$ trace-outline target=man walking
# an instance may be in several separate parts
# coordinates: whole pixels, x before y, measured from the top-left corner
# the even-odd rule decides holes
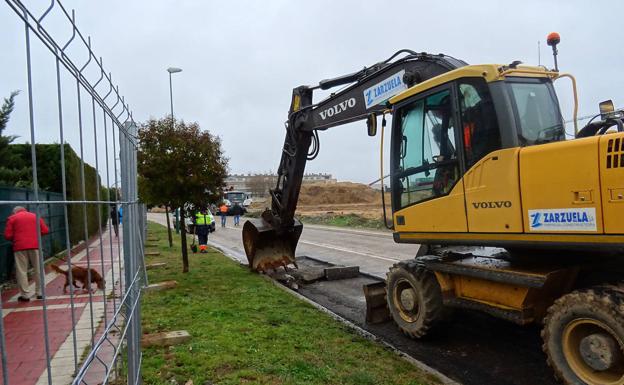
[[[234,226],[239,226],[240,218],[240,217],[244,212],[243,208],[237,203],[234,203],[234,205],[231,210],[231,212],[234,217]]]
[[[221,227],[226,227],[226,225],[228,209],[225,203],[222,203],[219,209],[221,217]]]
[[[115,235],[115,237],[118,237],[119,225],[119,219],[118,212],[115,205],[111,205],[111,207],[110,216]]]
[[[30,301],[28,280],[27,273],[29,260],[33,267],[35,274],[35,288],[37,299],[42,299],[42,295],[40,269],[39,244],[37,234],[36,214],[27,211],[23,206],[16,206],[13,210],[13,214],[7,220],[4,235],[6,239],[12,242],[16,266],[16,276],[20,294],[17,301],[26,302]],[[42,218],[40,218],[39,226],[42,235],[48,234],[49,230]]]

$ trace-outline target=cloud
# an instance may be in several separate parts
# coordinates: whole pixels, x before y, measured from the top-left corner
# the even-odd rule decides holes
[[[473,64],[490,62],[505,63],[517,60],[533,64],[537,63],[537,40],[542,41],[541,64],[552,65],[551,53],[543,40],[554,29],[562,34],[559,63],[563,70],[574,73],[578,79],[582,114],[597,111],[598,101],[612,98],[617,106],[624,105],[623,79],[617,71],[623,54],[617,48],[621,34],[619,26],[624,4],[609,3],[610,10],[595,18],[596,4],[578,1],[565,2],[525,2],[521,8],[497,1],[448,2],[396,1],[381,2],[335,1],[296,2],[288,1],[245,2],[116,0],[86,3],[75,0],[63,2],[69,8],[76,8],[78,24],[83,33],[92,36],[96,53],[101,56],[139,121],[168,114],[170,108],[167,66],[181,67],[184,71],[173,76],[175,117],[197,122],[221,138],[233,172],[276,170],[284,137],[284,126],[292,88],[348,73],[384,59],[400,48],[449,54]],[[365,123],[359,122],[320,133],[322,145],[320,157],[307,165],[309,171],[330,173],[342,180],[371,181],[378,176],[378,139],[366,136]],[[9,37],[0,57],[3,95],[14,89],[26,90],[23,25],[7,5],[0,15],[0,33]],[[55,85],[51,71],[55,62],[39,46],[36,55],[37,124],[41,129],[41,140],[53,141],[57,136]],[[27,137],[28,115],[24,105],[27,96],[23,94],[8,133]],[[67,117],[75,121],[71,80],[66,80]],[[565,116],[571,116],[569,88],[558,85]],[[70,140],[77,142],[77,128],[75,123],[68,125]],[[68,34],[59,27],[58,34]]]

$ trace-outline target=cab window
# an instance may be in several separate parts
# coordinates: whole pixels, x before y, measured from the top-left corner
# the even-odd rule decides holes
[[[551,83],[547,81],[541,81],[537,79],[523,79],[508,82],[510,86],[512,98],[514,102],[519,129],[518,138],[521,146],[526,146],[564,140],[565,136],[564,126],[555,93]]]
[[[477,162],[489,153],[501,148],[501,137],[493,102],[490,95],[486,82],[482,79],[462,79],[458,84],[462,134],[464,145],[464,150],[466,161],[466,169],[468,169]]]
[[[455,125],[450,90],[446,89],[410,103],[398,111],[398,124],[395,129],[395,152],[394,189],[397,201],[401,208],[416,203],[448,194],[458,180],[459,170],[455,140]]]

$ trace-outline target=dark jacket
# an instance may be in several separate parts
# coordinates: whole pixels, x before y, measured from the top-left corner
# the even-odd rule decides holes
[[[117,209],[113,207],[110,212],[110,214],[111,220],[113,225],[117,225],[119,224],[119,220],[118,213]]]
[[[230,211],[232,215],[240,215],[244,214],[244,210],[240,205],[236,204],[231,208],[231,210]]]

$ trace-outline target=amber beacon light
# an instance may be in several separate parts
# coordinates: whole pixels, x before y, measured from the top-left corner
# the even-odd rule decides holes
[[[552,47],[554,60],[555,70],[556,71],[558,71],[557,55],[558,53],[557,48],[557,44],[561,43],[560,42],[560,35],[556,32],[551,32],[547,37],[547,44]]]

